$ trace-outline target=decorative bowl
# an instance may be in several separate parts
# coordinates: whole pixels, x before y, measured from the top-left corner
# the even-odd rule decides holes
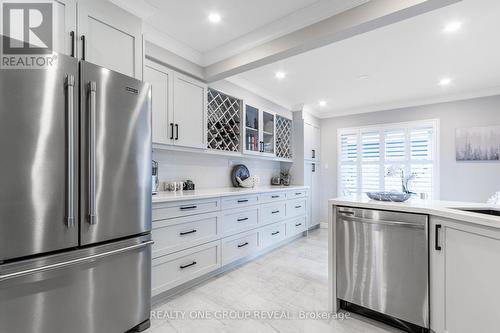
[[[387,192],[382,191],[378,192],[368,192],[366,193],[369,198],[374,200],[381,201],[403,202],[407,201],[411,197],[411,193],[399,192]]]

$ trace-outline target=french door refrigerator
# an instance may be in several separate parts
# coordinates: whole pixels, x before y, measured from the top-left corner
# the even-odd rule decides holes
[[[59,54],[57,64],[48,69],[0,69],[0,331],[30,333],[122,333],[131,329],[142,330],[149,325],[151,283],[151,98],[148,84],[92,64]]]

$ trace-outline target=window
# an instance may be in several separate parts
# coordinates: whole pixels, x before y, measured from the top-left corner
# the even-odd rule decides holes
[[[437,141],[438,121],[434,120],[397,124],[389,124],[359,128],[339,129],[338,133],[339,139],[339,155],[338,182],[340,195],[360,195],[369,191],[402,191],[401,178],[386,176],[388,170],[391,166],[403,169],[406,175],[415,174],[416,178],[410,183],[410,189],[416,193],[426,193],[429,198],[438,198],[437,175],[438,171],[436,154],[437,150]]]

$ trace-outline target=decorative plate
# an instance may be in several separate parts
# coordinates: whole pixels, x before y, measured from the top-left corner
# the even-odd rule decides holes
[[[240,187],[240,186],[236,178],[238,177],[242,180],[244,180],[250,177],[250,173],[248,169],[245,165],[241,164],[237,165],[235,165],[232,170],[231,176],[231,180],[234,187]]]
[[[381,201],[403,202],[408,200],[409,198],[410,200],[411,195],[410,193],[400,192],[385,192],[381,191],[383,192],[368,192],[366,193],[369,198],[374,200]]]

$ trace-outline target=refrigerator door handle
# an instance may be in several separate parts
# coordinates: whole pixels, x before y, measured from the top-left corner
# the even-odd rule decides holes
[[[75,77],[72,75],[67,75],[66,81],[67,93],[67,111],[68,131],[67,154],[68,181],[67,188],[67,215],[66,222],[68,228],[74,227],[75,223],[74,216],[74,188],[75,176],[74,171],[75,167],[74,162],[75,158],[74,139],[74,91]]]
[[[89,116],[89,223],[93,225],[97,224],[96,201],[96,97],[97,83],[94,81],[90,81],[89,86],[89,105],[90,109]]]
[[[58,269],[82,263],[99,259],[110,256],[119,254],[151,245],[155,242],[153,241],[148,241],[122,248],[117,249],[106,252],[85,257],[66,261],[49,265],[26,270],[8,274],[0,275],[0,282],[3,281],[13,279],[46,271]]]

